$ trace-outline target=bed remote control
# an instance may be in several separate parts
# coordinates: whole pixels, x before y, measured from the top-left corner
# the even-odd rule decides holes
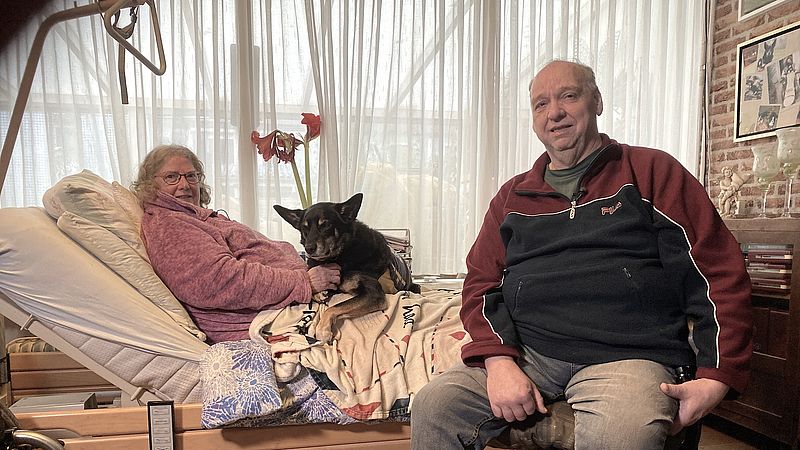
[[[148,430],[149,434],[150,450],[174,450],[174,410],[172,401],[151,401],[147,403],[148,415]]]

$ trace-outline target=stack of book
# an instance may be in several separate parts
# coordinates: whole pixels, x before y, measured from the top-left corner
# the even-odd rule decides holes
[[[378,229],[378,231],[382,233],[386,239],[389,245],[406,263],[410,271],[412,266],[412,259],[411,250],[412,248],[409,229]]]
[[[742,244],[742,250],[745,257],[748,272],[751,278],[753,294],[785,298],[789,299],[792,269],[792,260],[793,250],[792,245],[782,244],[751,244]]]

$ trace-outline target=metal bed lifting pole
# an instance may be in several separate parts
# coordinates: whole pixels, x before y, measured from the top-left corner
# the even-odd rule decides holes
[[[47,17],[40,26],[34,39],[21,82],[10,120],[7,134],[0,155],[0,194],[4,185],[14,148],[21,124],[23,115],[43,48],[45,39],[52,27],[56,24],[67,20],[105,13],[104,26],[111,36],[123,47],[131,53],[157,75],[161,75],[166,71],[166,66],[163,48],[156,10],[152,0],[101,0],[94,3],[77,7],[55,13]],[[160,63],[158,68],[126,40],[111,23],[111,17],[125,7],[138,6],[146,3],[150,6],[153,19],[153,30],[156,40]]]

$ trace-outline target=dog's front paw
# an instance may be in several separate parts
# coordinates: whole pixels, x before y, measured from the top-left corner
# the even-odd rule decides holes
[[[329,292],[331,291],[321,291],[323,292],[319,292],[312,295],[312,301],[316,303],[323,304],[327,304],[331,296]]]
[[[332,331],[329,329],[321,330],[323,329],[318,329],[316,335],[316,339],[324,343],[331,343],[332,341],[333,336],[332,335]]]
[[[330,344],[337,340],[341,339],[341,331],[337,328],[327,328],[324,330],[317,332],[317,339],[327,344]]]
[[[315,332],[316,339],[324,343],[331,343],[333,339],[332,321],[326,319],[328,318],[323,315],[323,316],[317,325]]]
[[[325,343],[330,343],[339,338],[341,334],[339,327],[336,326],[338,318],[335,306],[333,309],[329,308],[322,312],[316,326],[315,333],[316,339]]]

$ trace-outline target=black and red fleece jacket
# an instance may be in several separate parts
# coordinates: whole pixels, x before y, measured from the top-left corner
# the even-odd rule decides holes
[[[504,355],[518,358],[523,343],[546,356],[583,365],[626,359],[648,359],[670,366],[697,364],[697,377],[717,379],[741,394],[747,384],[752,343],[751,285],[742,258],[740,247],[717,213],[702,185],[675,159],[663,151],[620,144],[602,135],[604,148],[580,180],[579,191],[571,199],[557,192],[543,180],[550,158],[544,153],[530,170],[507,181],[492,200],[478,236],[467,257],[468,274],[464,282],[461,318],[473,341],[462,348],[462,358],[467,365],[482,365],[486,357]],[[692,339],[698,351],[696,356],[689,343],[689,322],[693,323]]]

